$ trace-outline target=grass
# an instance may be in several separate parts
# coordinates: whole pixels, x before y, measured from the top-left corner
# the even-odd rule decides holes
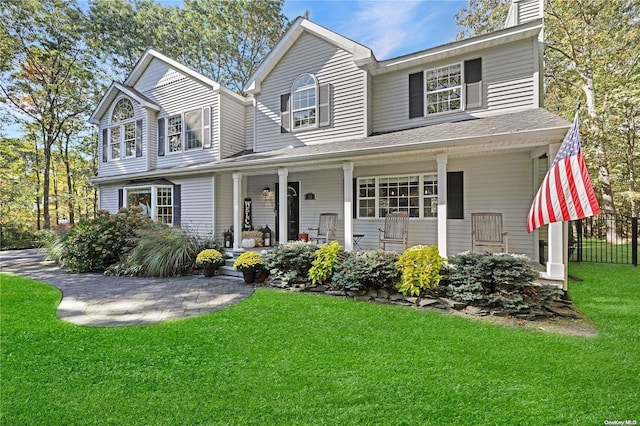
[[[584,280],[570,283],[570,291],[581,311],[601,330],[597,338],[587,339],[508,328],[452,316],[323,296],[261,289],[241,303],[217,313],[150,326],[121,328],[93,328],[76,326],[57,320],[55,311],[62,294],[53,287],[26,279],[1,274],[0,336],[1,384],[1,425],[183,424],[330,425],[361,424],[527,424],[531,425],[604,424],[605,420],[640,419],[640,288],[639,269],[630,266],[574,264],[570,273]]]

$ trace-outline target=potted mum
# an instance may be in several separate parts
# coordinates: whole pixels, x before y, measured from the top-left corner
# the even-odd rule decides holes
[[[264,264],[263,257],[259,253],[253,252],[244,252],[236,259],[233,265],[234,269],[243,273],[245,283],[254,283],[256,275],[264,269]]]
[[[225,259],[219,251],[214,249],[205,249],[198,254],[196,258],[196,266],[203,268],[203,275],[206,277],[210,277],[214,276],[216,269],[225,264]]]

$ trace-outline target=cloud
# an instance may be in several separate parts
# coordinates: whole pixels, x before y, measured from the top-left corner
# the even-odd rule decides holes
[[[372,49],[378,59],[383,59],[431,47],[436,44],[424,44],[427,39],[437,39],[438,43],[450,41],[448,33],[455,30],[455,22],[451,28],[453,12],[450,11],[461,3],[457,1],[442,2],[403,0],[397,1],[377,0],[359,0],[349,22],[343,24],[342,33]]]
[[[358,9],[355,14],[355,20],[350,26],[354,33],[354,37],[372,49],[378,58],[386,58],[400,47],[407,44],[407,40],[411,35],[412,28],[416,25],[416,12],[420,5],[419,1],[369,1],[365,0],[359,2]]]

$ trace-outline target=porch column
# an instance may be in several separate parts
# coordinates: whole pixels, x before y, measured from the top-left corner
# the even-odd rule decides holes
[[[278,203],[278,229],[279,233],[278,238],[278,242],[282,244],[287,243],[288,219],[287,203],[288,193],[288,169],[284,168],[279,168],[278,170],[279,196],[277,201]]]
[[[448,159],[447,154],[438,154],[437,159],[438,196],[437,217],[437,233],[438,237],[437,241],[439,253],[443,257],[447,257],[447,161]]]
[[[343,191],[344,195],[344,247],[345,251],[349,252],[353,250],[353,194],[353,171],[354,167],[352,162],[345,162],[343,165],[343,183],[344,187]]]
[[[242,215],[241,207],[242,193],[241,195],[242,181],[242,173],[232,173],[233,183],[233,228],[234,232],[233,251],[241,251],[241,234],[242,230],[241,221],[241,213]]]
[[[565,222],[555,222],[548,225],[548,256],[546,278],[565,281],[564,246],[563,241]],[[548,159],[554,159],[561,144],[550,144]]]

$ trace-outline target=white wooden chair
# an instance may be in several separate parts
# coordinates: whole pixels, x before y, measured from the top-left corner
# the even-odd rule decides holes
[[[503,252],[508,252],[508,232],[503,232],[503,228],[502,213],[482,212],[471,214],[472,220],[472,251],[476,251],[476,247],[483,247],[498,248]]]
[[[386,244],[403,244],[403,250],[407,250],[408,240],[408,221],[409,217],[407,212],[394,212],[386,215],[384,229],[379,229],[379,245],[382,250],[386,250]]]
[[[332,213],[321,213],[319,219],[319,224],[317,228],[308,227],[308,231],[316,230],[316,236],[309,235],[309,241],[322,241],[327,244],[329,241],[336,240],[336,228],[337,224],[338,214]]]

